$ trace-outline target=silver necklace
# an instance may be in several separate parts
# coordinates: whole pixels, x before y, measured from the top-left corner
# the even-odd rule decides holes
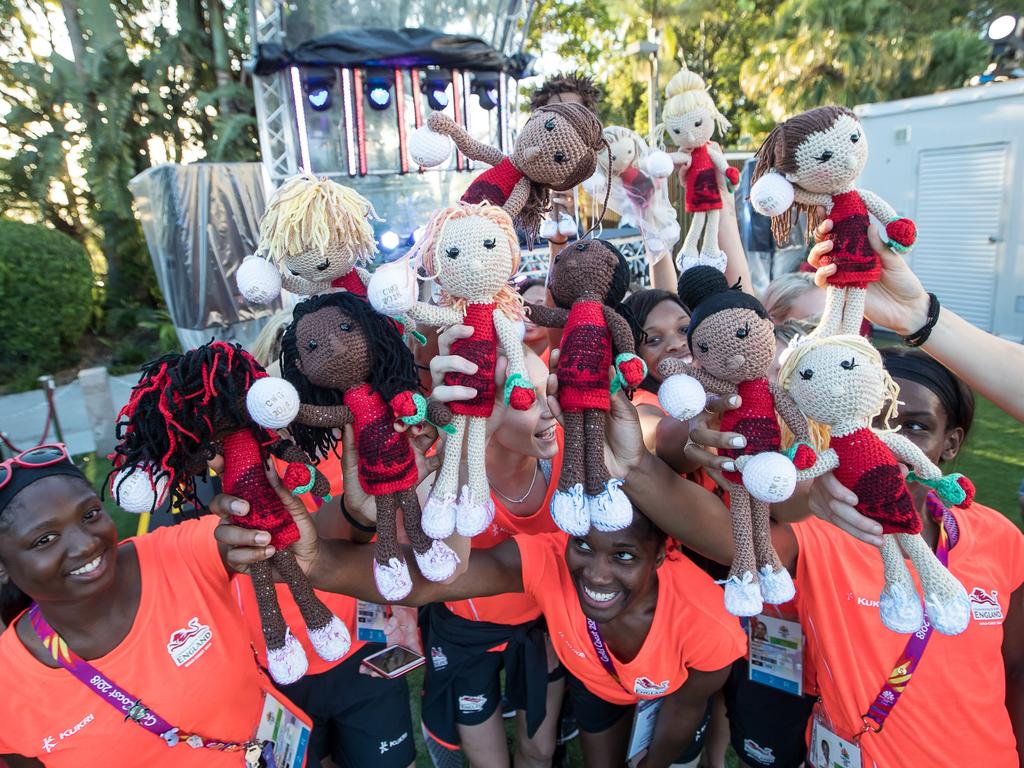
[[[507,501],[516,504],[521,503],[527,499],[535,486],[537,475],[539,474],[540,464],[539,460],[537,461],[531,482],[526,492],[519,498],[513,498],[505,495],[499,490],[489,481],[492,490]]]

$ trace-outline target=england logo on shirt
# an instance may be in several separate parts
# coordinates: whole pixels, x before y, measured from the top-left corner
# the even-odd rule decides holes
[[[431,649],[431,657],[433,666],[436,670],[440,670],[446,668],[448,664],[448,659],[442,648],[434,645]]]
[[[748,738],[743,741],[745,755],[758,763],[764,765],[772,765],[776,759],[772,748],[762,747],[752,740]]]
[[[192,617],[186,626],[173,632],[170,636],[166,648],[177,667],[190,666],[196,659],[204,653],[212,639],[212,632],[209,626],[199,622],[198,617]]]
[[[982,624],[999,623],[1003,621],[1004,615],[997,599],[998,592],[996,590],[988,591],[975,586],[970,594],[970,600],[973,618]]]
[[[634,690],[635,693],[642,696],[660,696],[667,692],[669,685],[669,681],[665,680],[660,683],[657,683],[647,677],[643,676],[635,679]]]

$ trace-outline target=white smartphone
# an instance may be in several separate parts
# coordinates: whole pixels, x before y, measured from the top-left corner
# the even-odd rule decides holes
[[[393,679],[403,675],[425,663],[425,657],[405,647],[396,645],[387,648],[364,658],[362,663],[383,677]]]

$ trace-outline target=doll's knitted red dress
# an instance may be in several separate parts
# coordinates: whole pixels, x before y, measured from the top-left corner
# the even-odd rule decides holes
[[[414,454],[406,435],[396,432],[393,426],[395,415],[382,396],[366,382],[345,392],[342,401],[352,411],[358,458],[358,475],[361,487],[366,494],[377,496],[406,490],[415,486],[418,477]]]
[[[921,531],[922,525],[896,459],[891,451],[871,429],[865,427],[843,436],[832,436],[830,446],[838,456],[839,466],[833,473],[837,480],[857,495],[858,501],[856,508],[862,514],[880,523],[885,534],[894,533],[916,534]]]
[[[335,288],[341,288],[353,294],[362,298],[367,298],[367,289],[360,278],[356,269],[352,269],[346,274],[334,279],[330,285]]]
[[[690,151],[691,164],[685,173],[685,207],[687,212],[703,212],[722,209],[723,204],[719,190],[717,174],[706,145]]]
[[[525,176],[507,157],[496,165],[478,175],[466,190],[461,198],[461,202],[476,204],[488,202],[494,205],[501,206],[505,204],[517,183]]]
[[[491,416],[496,392],[496,387],[494,378],[497,354],[497,341],[493,315],[496,305],[492,303],[481,304],[471,303],[466,306],[466,314],[461,324],[473,327],[473,334],[469,338],[456,340],[451,346],[451,354],[462,356],[479,367],[475,375],[456,372],[446,373],[444,379],[447,385],[472,387],[476,389],[477,395],[470,400],[454,401],[449,404],[453,413],[459,415],[486,417]]]
[[[821,257],[821,265],[836,264],[837,272],[827,279],[828,285],[864,288],[868,283],[879,280],[881,273],[881,260],[874,252],[868,240],[869,219],[867,209],[859,193],[855,189],[832,197],[832,208],[829,214],[834,226],[828,237],[833,243],[833,250]]]
[[[563,331],[557,375],[558,383],[558,401],[563,411],[577,411],[589,409],[609,410],[610,405],[609,384],[609,368],[612,363],[611,333],[604,318],[602,302],[589,300],[578,300],[572,306]]]
[[[744,436],[748,442],[743,449],[721,449],[720,454],[735,458],[742,455],[750,455],[779,450],[781,443],[781,433],[776,416],[774,398],[771,392],[766,377],[737,383],[737,391],[742,400],[739,408],[725,412],[721,419],[720,428],[721,432],[735,432]],[[738,472],[723,472],[724,478],[734,483],[742,483],[742,475]]]
[[[233,523],[247,528],[268,531],[271,535],[271,544],[280,551],[299,539],[299,533],[291,514],[284,506],[266,476],[260,444],[250,429],[242,429],[226,436],[223,441],[224,468],[221,477],[222,488],[225,493],[243,499],[250,504],[249,514],[234,519]]]

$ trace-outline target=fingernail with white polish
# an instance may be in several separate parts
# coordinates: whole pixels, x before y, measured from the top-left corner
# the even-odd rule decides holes
[[[736,467],[734,461],[726,461],[723,465],[723,469],[726,471],[732,472],[736,471]]]
[[[739,403],[739,396],[733,395],[728,398],[729,405],[733,406],[737,406]]]
[[[737,436],[730,439],[730,444],[732,447],[741,448],[745,447],[747,443],[745,437],[741,436]]]

